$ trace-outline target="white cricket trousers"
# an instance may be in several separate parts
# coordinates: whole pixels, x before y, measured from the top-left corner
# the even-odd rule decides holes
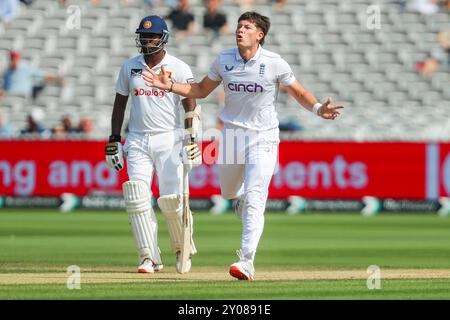
[[[219,178],[222,196],[227,199],[233,199],[242,197],[242,234],[241,247],[244,257],[253,261],[255,256],[258,244],[264,228],[264,215],[269,185],[277,164],[278,156],[279,134],[278,128],[265,131],[251,131],[227,127],[222,130],[222,140],[220,144],[218,161],[219,169]]]
[[[180,158],[180,154],[182,143],[182,131],[173,131],[154,135],[144,134],[129,133],[124,148],[126,155],[128,176],[130,181],[144,181],[148,186],[150,191],[154,170],[156,170],[160,195],[182,194],[182,180],[183,168]]]

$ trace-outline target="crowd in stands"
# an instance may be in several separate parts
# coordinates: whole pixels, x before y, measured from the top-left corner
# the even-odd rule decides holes
[[[20,52],[14,50],[9,52],[9,65],[7,70],[3,73],[2,77],[3,83],[0,89],[0,97],[7,95],[22,96],[22,97],[36,99],[40,91],[48,84],[57,84],[61,85],[64,83],[64,79],[57,75],[45,74],[40,70],[32,67],[26,63],[21,61],[21,56]]]
[[[196,21],[188,0],[121,0],[122,5],[126,5],[133,2],[142,1],[150,7],[166,6],[171,8],[168,14],[164,17],[171,22],[171,31],[175,39],[187,39],[190,35],[200,32],[207,32],[212,40],[217,39],[222,35],[235,32],[229,25],[234,25],[235,21],[228,21],[226,12],[221,8],[221,0],[203,0],[204,9],[203,23],[200,27]],[[40,70],[32,67],[21,60],[21,53],[12,49],[9,53],[9,63],[6,70],[0,70],[0,107],[2,97],[9,95],[25,97],[32,101],[36,100],[40,92],[45,86],[52,85],[64,86],[64,78],[56,74],[47,74]],[[73,125],[70,115],[64,116],[60,123],[53,128],[45,128],[42,123],[45,115],[42,110],[36,109],[30,111],[27,120],[27,127],[20,130],[14,127],[2,113],[0,108],[0,138],[23,136],[33,136],[61,138],[87,136],[93,130],[93,121],[89,118],[82,118],[77,126]],[[436,40],[446,54],[439,57],[429,56],[423,60],[415,62],[415,71],[423,75],[424,79],[428,79],[437,71],[450,71],[450,29],[436,34]],[[423,15],[432,15],[442,11],[450,11],[450,0],[397,0],[402,10],[417,12]],[[20,13],[21,6],[33,6],[34,0],[0,0],[0,27],[7,27]],[[275,10],[280,11],[284,10],[288,0],[235,0],[235,4],[240,6],[241,10],[252,10],[258,1],[272,4]],[[299,131],[303,130],[302,126],[298,123],[288,120],[280,123],[280,130],[291,131]],[[223,104],[223,91],[217,95],[218,104]],[[61,6],[68,6],[71,2],[67,0],[58,0]],[[89,0],[92,6],[100,5],[101,0]]]

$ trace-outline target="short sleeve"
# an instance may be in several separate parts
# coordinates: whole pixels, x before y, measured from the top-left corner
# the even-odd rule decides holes
[[[280,58],[278,61],[277,66],[277,79],[280,84],[287,86],[291,85],[295,80],[296,80],[293,72],[290,66],[284,59]]]
[[[194,82],[194,77],[191,68],[186,64],[185,63],[181,69],[181,72],[178,78],[177,76],[176,82],[185,83],[190,83]]]
[[[116,84],[116,92],[120,94],[120,95],[127,96],[129,95],[129,80],[128,78],[126,64],[123,64],[120,70],[120,71]]]
[[[214,81],[222,81],[222,78],[220,74],[220,56],[218,56],[215,60],[211,66],[209,71],[207,75],[208,77],[209,78]]]

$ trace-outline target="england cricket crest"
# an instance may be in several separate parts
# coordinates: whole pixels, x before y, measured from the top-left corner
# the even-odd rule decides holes
[[[265,74],[265,64],[263,63],[261,63],[259,69],[259,75],[262,76]]]

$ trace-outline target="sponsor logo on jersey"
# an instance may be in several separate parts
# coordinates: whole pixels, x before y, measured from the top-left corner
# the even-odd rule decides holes
[[[131,76],[132,78],[137,76],[141,76],[142,74],[142,69],[131,69]]]
[[[234,66],[228,67],[226,64],[225,67],[225,71],[232,71],[234,68]]]
[[[264,90],[263,86],[260,85],[256,83],[228,83],[227,88],[231,91],[239,92],[258,93],[262,93]]]
[[[155,90],[157,89],[151,90],[149,90],[141,88],[135,88],[134,91],[134,95],[137,96],[148,96],[163,97],[165,96],[165,92],[161,90]]]

